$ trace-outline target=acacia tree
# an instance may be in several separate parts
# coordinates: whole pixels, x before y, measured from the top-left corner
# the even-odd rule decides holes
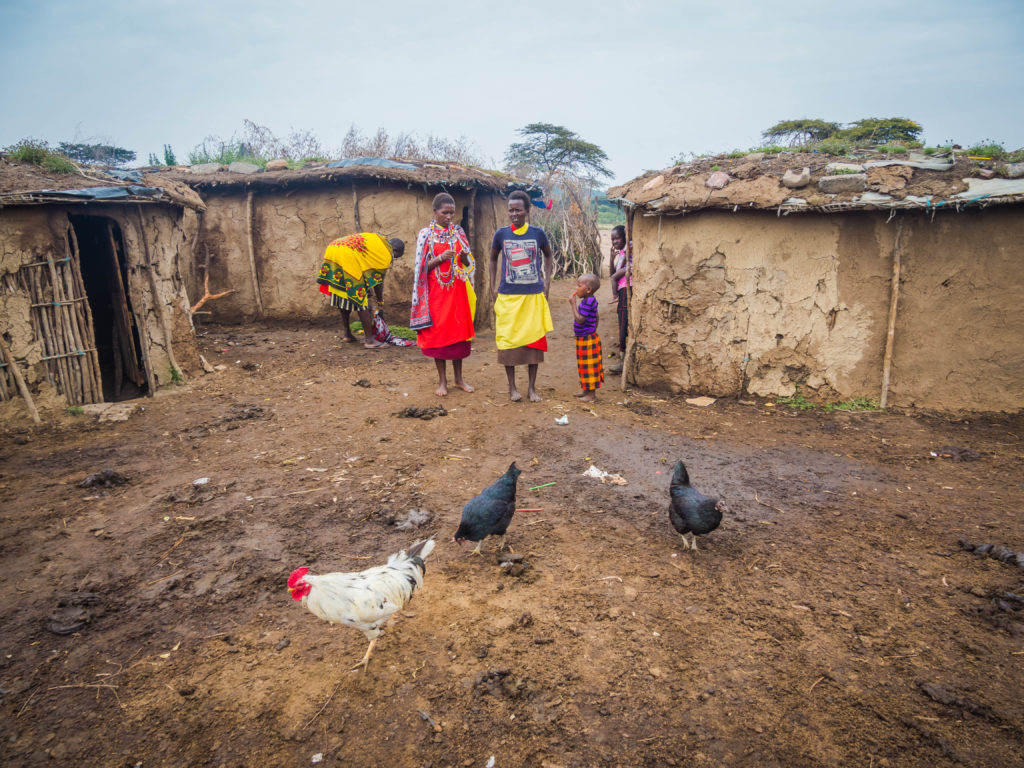
[[[597,209],[593,193],[597,180],[612,176],[606,165],[607,155],[600,147],[581,138],[574,132],[562,126],[546,123],[531,123],[517,131],[525,140],[511,144],[505,155],[506,169],[520,176],[539,183],[551,192],[557,207],[536,215],[552,242],[557,274],[575,275],[600,269],[600,243],[597,225]]]
[[[908,119],[894,117],[892,118],[868,118],[855,121],[842,131],[842,135],[854,141],[865,141],[874,144],[885,144],[895,141],[916,141],[924,128],[916,122]]]
[[[783,120],[762,132],[762,137],[768,142],[785,142],[794,147],[817,143],[831,138],[876,145],[889,143],[895,141],[915,141],[924,129],[916,122],[905,118],[893,117],[891,118],[866,118],[855,121],[845,126],[839,123],[813,119]]]
[[[58,146],[60,152],[70,159],[80,163],[93,165],[98,164],[119,166],[135,160],[136,152],[123,148],[109,145],[61,142]]]
[[[781,121],[761,133],[766,142],[778,142],[785,141],[791,146],[799,146],[824,140],[834,135],[842,126],[838,123],[825,121],[817,119],[799,119]]]

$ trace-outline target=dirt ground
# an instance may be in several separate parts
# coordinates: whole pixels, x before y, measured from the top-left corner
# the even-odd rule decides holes
[[[1006,766],[1022,764],[1024,568],[964,550],[957,540],[1024,551],[1022,419],[1018,417],[943,418],[919,414],[794,411],[762,401],[720,401],[704,408],[608,382],[592,408],[578,402],[565,281],[551,292],[557,330],[539,379],[543,403],[509,403],[492,336],[481,335],[465,368],[476,393],[454,392],[443,401],[447,414],[429,420],[397,417],[402,408],[437,406],[433,364],[414,348],[377,351],[340,343],[337,325],[202,328],[202,354],[227,369],[151,397],[127,422],[98,423],[80,415],[39,430],[8,426],[0,435],[0,542],[3,638],[0,642],[0,761],[6,766],[263,766],[328,764],[350,766],[498,766]],[[299,565],[320,572],[363,569],[428,534],[438,538],[421,591],[380,641],[366,673],[348,671],[366,649],[361,632],[323,623],[290,598],[285,579]],[[518,577],[451,542],[462,504],[516,460],[522,473],[517,514],[508,538],[527,566]],[[668,473],[681,457],[698,488],[727,500],[731,512],[695,553],[684,549],[667,519]],[[79,482],[108,467],[130,479],[120,486],[81,488]],[[590,464],[628,479],[621,487],[582,476]],[[612,346],[614,310],[601,290],[606,352]],[[409,521],[413,508],[430,514],[419,528]]]

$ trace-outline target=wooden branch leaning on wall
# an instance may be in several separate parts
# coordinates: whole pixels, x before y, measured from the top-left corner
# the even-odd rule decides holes
[[[1,334],[0,337],[0,352],[2,352],[3,357],[11,371],[18,389],[22,396],[33,422],[37,425],[41,424],[41,420],[25,381],[16,365],[12,354]]]
[[[887,404],[894,344],[894,336],[900,286],[901,268],[901,244],[903,225],[902,217],[898,223],[892,257],[893,265],[893,270],[891,286],[891,298],[888,318],[886,344],[883,361],[882,384],[880,400],[880,408],[885,409]]]
[[[259,317],[263,317],[264,311],[256,263],[254,244],[254,192],[250,190],[247,196],[246,213],[248,246],[251,277]]]
[[[204,295],[197,303],[190,308],[190,312],[194,313],[200,309],[207,301],[221,298],[235,291],[233,288],[226,291],[211,295],[209,291],[209,265],[210,259],[209,252],[209,248],[204,246],[205,248],[204,279]]]

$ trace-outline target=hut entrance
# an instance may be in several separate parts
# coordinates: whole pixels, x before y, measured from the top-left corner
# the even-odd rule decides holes
[[[124,244],[120,227],[114,220],[102,216],[70,215],[70,219],[77,242],[83,282],[91,311],[102,384],[103,398],[107,402],[135,398],[146,393],[146,380],[139,352],[141,345],[128,293],[125,289],[128,279]]]

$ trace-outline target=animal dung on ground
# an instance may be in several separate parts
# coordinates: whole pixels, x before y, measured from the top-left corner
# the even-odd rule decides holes
[[[424,420],[428,420],[438,416],[446,416],[448,412],[443,406],[420,407],[414,406],[409,406],[393,414],[400,418],[419,418]]]
[[[990,543],[984,543],[976,545],[963,538],[961,538],[957,541],[962,550],[973,553],[976,557],[988,557],[1008,564],[1017,566],[1024,569],[1024,552],[1018,553],[1004,546],[997,546]]]
[[[130,478],[121,474],[111,468],[106,468],[99,472],[88,475],[78,486],[82,488],[99,487],[104,487],[108,488],[128,483],[130,482]]]

